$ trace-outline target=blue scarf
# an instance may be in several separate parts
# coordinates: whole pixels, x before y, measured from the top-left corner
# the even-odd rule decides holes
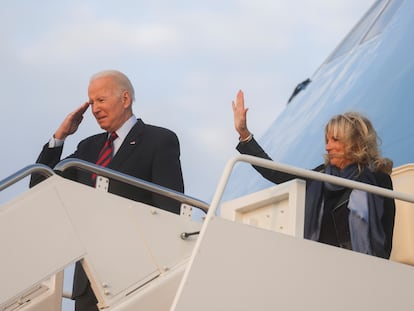
[[[348,219],[350,232],[350,236],[353,250],[359,252],[380,257],[386,257],[385,247],[386,241],[386,235],[381,221],[384,211],[384,198],[379,196],[362,191],[353,189],[350,194],[349,201],[347,206],[350,211]],[[342,190],[346,188],[340,186],[319,181],[308,181],[306,194],[305,213],[305,220],[304,237],[308,239],[318,241],[324,208],[323,191],[324,187],[332,191]],[[362,182],[373,185],[377,185],[374,173],[366,167],[359,174],[357,164],[350,164],[342,170],[330,165],[325,167],[325,173],[336,176]]]

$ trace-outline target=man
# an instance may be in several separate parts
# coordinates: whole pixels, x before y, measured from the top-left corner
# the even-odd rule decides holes
[[[86,138],[79,143],[75,152],[68,157],[76,158],[101,165],[112,169],[177,191],[184,192],[184,188],[180,160],[180,153],[179,142],[176,134],[167,129],[146,124],[142,120],[135,117],[132,110],[132,104],[134,100],[134,89],[129,79],[122,72],[112,70],[98,73],[93,76],[90,81],[88,91],[89,100],[67,116],[48,143],[44,147],[37,161],[53,168],[60,160],[65,139],[70,135],[75,133],[83,119],[83,115],[90,105],[93,114],[98,124],[106,132]],[[121,196],[148,204],[179,214],[181,203],[111,179],[108,191]],[[75,268],[73,291],[76,311],[99,310],[96,306],[97,301],[84,271],[78,262]],[[66,177],[91,186],[95,185],[96,177],[90,173],[80,170],[68,170]],[[33,175],[30,183],[31,187],[43,179],[37,175]],[[112,145],[109,138],[113,139]]]

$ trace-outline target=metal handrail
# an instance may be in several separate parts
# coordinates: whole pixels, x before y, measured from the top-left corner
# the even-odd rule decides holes
[[[42,164],[33,164],[25,167],[13,174],[0,181],[0,191],[1,191],[12,185],[16,183],[22,179],[33,173],[38,173],[44,175],[45,177],[49,177],[55,174],[53,170],[47,166]]]
[[[177,191],[152,183],[117,171],[99,166],[95,164],[82,160],[69,158],[61,161],[53,169],[62,172],[69,168],[77,168],[89,171],[100,175],[106,177],[137,187],[171,198],[183,203],[199,208],[205,212],[207,212],[209,208],[208,204],[202,201],[189,196]]]
[[[211,215],[213,215],[219,204],[232,171],[237,162],[246,162],[254,165],[287,173],[307,179],[312,179],[331,183],[345,187],[365,191],[385,197],[392,198],[413,203],[414,203],[414,195],[406,193],[399,192],[384,188],[331,175],[328,174],[300,168],[249,155],[238,155],[228,161],[218,185],[215,194],[211,203],[207,218]]]

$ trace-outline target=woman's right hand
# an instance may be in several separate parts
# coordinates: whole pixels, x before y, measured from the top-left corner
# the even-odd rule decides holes
[[[244,108],[244,95],[242,91],[243,90],[239,90],[236,97],[236,101],[232,101],[232,105],[234,118],[234,125],[236,130],[239,134],[239,140],[242,141],[246,140],[251,134],[248,129],[247,126],[247,114],[248,108]]]

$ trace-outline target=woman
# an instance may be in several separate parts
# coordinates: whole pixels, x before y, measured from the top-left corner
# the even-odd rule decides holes
[[[305,238],[340,247],[384,258],[389,258],[391,252],[395,210],[394,200],[358,190],[350,189],[324,182],[313,180],[306,180],[305,224],[304,231]],[[390,176],[393,164],[391,160],[381,157],[378,147],[378,137],[370,121],[358,113],[350,112],[332,118],[325,127],[325,138],[326,148],[325,163],[319,166],[315,170],[329,174],[386,188],[392,190],[392,182]],[[255,140],[247,127],[246,117],[248,109],[244,107],[244,97],[243,92],[239,91],[236,98],[236,102],[232,101],[235,129],[240,134],[237,149],[240,153],[271,159]],[[256,170],[265,178],[275,183],[279,184],[298,177],[294,175],[255,166]]]

